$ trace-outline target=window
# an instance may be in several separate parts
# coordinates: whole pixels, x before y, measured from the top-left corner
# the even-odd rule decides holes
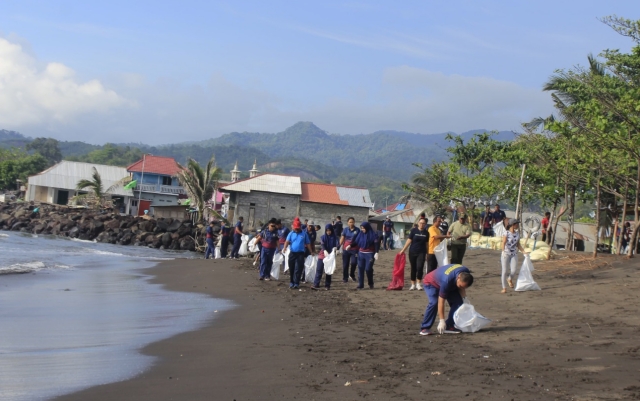
[[[250,206],[255,206],[255,203],[250,203]]]
[[[282,210],[287,209],[283,206],[281,206],[281,209],[284,209]]]
[[[172,178],[169,176],[163,176],[162,179],[162,185],[170,186],[172,183]]]

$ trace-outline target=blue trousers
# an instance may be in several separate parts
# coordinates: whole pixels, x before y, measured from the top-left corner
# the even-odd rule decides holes
[[[324,264],[323,260],[319,259],[317,265],[316,274],[314,282],[314,287],[319,287],[321,282],[322,276],[324,273]],[[326,275],[325,280],[325,286],[326,288],[330,288],[332,275]]]
[[[221,248],[220,255],[221,253],[221,258],[226,258],[227,256],[227,252],[228,248],[229,240],[228,236],[222,236],[220,250]]]
[[[305,252],[304,251],[300,252],[290,252],[289,255],[288,262],[290,277],[290,286],[299,286],[301,277],[303,272],[305,268],[304,264],[305,260]]]
[[[439,291],[440,290],[430,285],[424,285],[423,289],[428,297],[429,303],[426,309],[421,327],[421,329],[430,329],[433,325],[437,315],[438,305]],[[454,291],[449,293],[447,300],[450,307],[449,314],[446,323],[447,328],[454,327],[454,320],[453,318],[454,314],[463,303],[462,297],[458,291]]]
[[[373,277],[374,253],[369,253],[359,252],[358,257],[358,282],[359,280],[358,288],[364,288],[364,277],[366,272],[369,287],[372,288],[374,284]]]
[[[383,235],[383,245],[385,250],[389,250],[393,249],[393,237],[392,232],[384,232]]]
[[[269,278],[272,268],[273,263],[273,259],[276,249],[274,248],[268,248],[262,247],[260,255],[260,278]]]
[[[237,234],[234,234],[234,241],[232,251],[230,257],[235,258],[239,257],[239,251],[241,244],[242,240],[241,239],[241,235]]]
[[[349,250],[350,251],[343,251],[342,257],[343,267],[343,281],[348,282],[349,277],[355,277],[355,273],[357,265],[358,252]]]
[[[207,246],[207,248],[205,252],[205,259],[209,259],[209,257],[210,255],[213,259],[215,256],[214,249],[213,238],[206,238]]]

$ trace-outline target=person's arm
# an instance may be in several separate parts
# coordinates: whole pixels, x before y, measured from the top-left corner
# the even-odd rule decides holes
[[[400,252],[398,253],[405,253],[407,249],[408,249],[412,241],[412,239],[410,238],[408,238],[404,246]]]
[[[282,250],[281,253],[284,254],[286,250],[290,243],[287,239],[285,242]]]
[[[315,256],[315,251],[312,247],[310,243],[307,243],[306,246],[310,252],[312,256]]]
[[[440,320],[445,320],[444,310],[445,304],[445,299],[439,296],[438,299],[438,316]]]
[[[341,235],[339,242],[339,248],[343,246],[341,245],[343,245],[345,240],[345,236],[343,235]]]
[[[466,239],[470,237],[472,232],[470,228],[467,230],[468,234],[462,235],[456,238],[456,240]],[[451,228],[450,231],[451,233]]]
[[[236,234],[238,234],[242,235],[243,233],[236,224],[235,229],[234,233]]]
[[[525,255],[529,254],[529,252],[525,252],[525,250],[520,243],[520,241],[518,241],[517,244],[518,249]]]
[[[436,239],[442,239],[451,238],[451,235],[449,234],[445,235],[437,235],[432,238]]]
[[[460,295],[463,299],[466,298],[466,289],[464,288],[459,288],[459,291]]]
[[[505,249],[507,240],[507,236],[505,235],[502,239],[502,250],[504,253]]]

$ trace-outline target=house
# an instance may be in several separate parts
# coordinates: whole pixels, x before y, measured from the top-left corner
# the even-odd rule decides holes
[[[368,213],[372,203],[367,189],[326,184],[301,182],[300,177],[286,175],[266,173],[220,186],[220,190],[229,194],[228,209],[227,216],[229,221],[235,223],[240,216],[244,217],[245,227],[249,229],[259,228],[263,224],[272,218],[279,218],[288,226],[297,215],[303,220],[308,219],[318,225],[322,226],[333,221],[338,214],[345,220],[349,217],[354,217],[358,222],[367,221]]]
[[[92,180],[93,171],[94,167],[102,179],[103,188],[106,192],[110,187],[114,187],[109,191],[115,207],[123,212],[128,213],[128,204],[133,195],[131,189],[126,189],[121,185],[115,185],[130,175],[123,167],[68,161],[63,160],[46,170],[36,175],[29,177],[25,200],[55,204],[66,205],[70,199],[77,194],[76,188],[78,182],[83,179]]]
[[[154,214],[154,206],[178,206],[178,199],[187,198],[186,191],[180,185],[176,176],[179,171],[179,167],[174,158],[168,157],[148,155],[144,155],[143,158],[127,167],[127,171],[131,174],[131,178],[136,181],[136,185],[134,189],[134,195],[130,202],[130,214],[136,215],[140,215],[144,214],[144,210],[148,210],[150,214]],[[139,201],[140,207],[137,206]]]

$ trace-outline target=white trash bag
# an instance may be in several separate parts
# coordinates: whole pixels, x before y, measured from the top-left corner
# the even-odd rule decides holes
[[[478,313],[475,309],[474,306],[468,303],[463,303],[454,314],[454,326],[463,332],[474,333],[484,328],[490,324],[491,320]]]
[[[532,276],[534,269],[533,265],[531,261],[530,255],[526,254],[522,266],[519,273],[515,289],[517,291],[542,290],[539,286],[534,280]]]
[[[248,244],[248,248],[249,252],[254,253],[260,252],[257,244],[257,237],[254,237]]]
[[[324,267],[324,273],[328,275],[330,275],[334,274],[336,267],[336,252],[334,247],[334,250],[330,253],[323,259]]]
[[[315,279],[317,264],[317,256],[313,255],[309,255],[305,260],[305,281],[311,281],[311,282]]]
[[[441,241],[439,245],[435,248],[434,253],[438,262],[438,267],[442,266],[450,264],[449,263],[449,261],[447,247],[447,242],[445,241]]]
[[[246,256],[248,253],[248,243],[249,239],[248,235],[242,235],[241,238],[241,245],[238,252],[239,256]]]
[[[392,236],[393,244],[393,249],[402,249],[403,246],[398,235],[399,234],[394,233]]]
[[[284,268],[283,272],[286,273],[289,269],[289,265],[288,265],[290,249],[288,247],[287,249],[284,253]]]
[[[284,260],[284,257],[281,252],[276,252],[273,258],[273,262],[270,275],[275,280],[279,280],[280,274],[280,266]]]
[[[506,236],[506,231],[507,231],[504,225],[503,221],[501,221],[497,223],[493,226],[494,237],[502,237]]]
[[[220,247],[216,247],[214,250],[214,259],[220,259],[221,257],[221,249]]]

